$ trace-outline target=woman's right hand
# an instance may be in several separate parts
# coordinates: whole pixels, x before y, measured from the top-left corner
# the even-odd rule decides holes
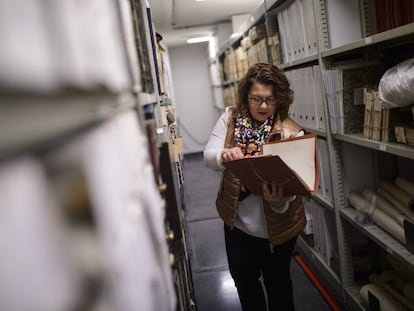
[[[223,162],[235,160],[244,158],[244,155],[240,147],[234,147],[232,148],[227,148],[223,149],[221,156],[222,156],[222,160]]]

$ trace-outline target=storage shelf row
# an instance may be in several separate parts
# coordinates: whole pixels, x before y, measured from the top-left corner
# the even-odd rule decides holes
[[[136,106],[136,101],[133,95],[127,93],[119,95],[99,93],[95,94],[86,93],[82,94],[77,93],[72,95],[52,96],[14,96],[2,97],[2,104],[0,107],[0,156],[2,156],[34,147],[38,147],[40,143],[45,143],[69,135],[82,128],[89,126],[106,119],[120,112],[132,109]]]
[[[344,135],[334,134],[335,139],[368,148],[392,154],[410,159],[414,159],[414,148],[400,143],[388,142],[388,143],[367,139],[362,137],[362,134],[352,134]]]
[[[160,149],[168,144],[164,140],[162,120],[167,120],[163,110],[168,100],[161,65],[161,58],[152,25],[149,4],[143,0],[89,1],[81,7],[72,2],[42,3],[35,1],[18,2],[7,0],[0,3],[0,12],[7,11],[3,25],[9,31],[0,33],[0,38],[6,48],[0,55],[0,205],[4,207],[2,233],[10,241],[3,247],[0,271],[10,277],[0,280],[0,286],[6,289],[0,299],[1,309],[99,309],[101,305],[112,310],[141,308],[147,310],[195,310],[188,252],[186,246],[181,200],[182,172],[176,161],[169,158],[177,150]],[[172,175],[163,179],[160,170],[160,161],[164,167],[162,173]],[[48,295],[49,288],[57,289],[57,295]],[[41,256],[35,256],[30,247],[36,247]],[[40,276],[43,287],[35,286]]]
[[[279,67],[285,70],[292,68],[290,67],[295,67],[300,65],[304,65],[308,63],[314,62],[318,60],[318,55],[313,55],[311,56],[310,56],[293,61],[290,61],[286,63],[280,64]]]
[[[388,253],[395,256],[400,259],[414,269],[414,255],[407,250],[407,248],[398,241],[392,237],[386,232],[377,226],[375,225],[363,225],[359,223],[355,220],[357,213],[354,209],[350,208],[342,208],[341,211],[341,216],[351,224],[362,232],[368,237],[374,241],[379,245]]]
[[[338,55],[346,52],[350,52],[354,50],[382,43],[392,43],[398,40],[398,41],[407,40],[409,37],[412,41],[414,38],[414,22],[406,25],[389,30],[366,37],[348,44],[331,49],[327,50],[321,52],[321,56],[325,58],[326,57]]]

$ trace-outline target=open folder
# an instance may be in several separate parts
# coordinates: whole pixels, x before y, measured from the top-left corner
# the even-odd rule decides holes
[[[300,137],[270,143],[262,145],[263,155],[255,157],[223,162],[223,165],[240,179],[243,185],[254,194],[262,195],[262,185],[264,182],[271,183],[275,183],[283,186],[283,192],[285,196],[294,195],[316,195],[319,185],[319,171],[317,165],[316,147],[317,147],[317,134],[307,134]]]

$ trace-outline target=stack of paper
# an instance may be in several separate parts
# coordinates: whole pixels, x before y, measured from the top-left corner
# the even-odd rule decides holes
[[[380,99],[377,91],[375,91],[374,94],[373,109],[371,109],[372,117],[372,139],[376,141],[380,141],[381,139],[381,124],[382,118],[381,101]]]

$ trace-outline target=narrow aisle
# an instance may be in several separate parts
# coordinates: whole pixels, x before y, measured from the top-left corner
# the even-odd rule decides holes
[[[219,184],[220,172],[215,172],[209,169],[204,165],[201,154],[185,155],[183,168],[184,174],[185,216],[187,228],[187,240],[190,257],[196,301],[197,311],[241,311],[236,289],[229,273],[224,242],[224,234],[223,223],[218,214],[215,207],[215,198]],[[293,258],[291,268],[295,297],[296,311],[307,311],[316,310],[321,311],[330,310],[328,305]]]

